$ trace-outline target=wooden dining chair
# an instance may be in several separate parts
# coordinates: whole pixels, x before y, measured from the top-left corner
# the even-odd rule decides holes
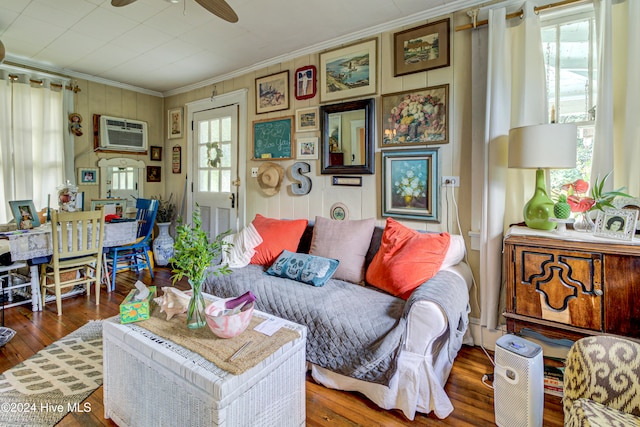
[[[52,290],[55,294],[58,315],[62,315],[61,299],[62,289],[85,285],[87,296],[90,296],[91,283],[95,285],[96,305],[99,305],[101,274],[102,264],[101,260],[105,227],[104,222],[104,213],[102,209],[93,211],[79,212],[61,212],[51,211],[53,254],[50,261],[41,266],[41,287],[42,301],[44,306],[47,292]]]

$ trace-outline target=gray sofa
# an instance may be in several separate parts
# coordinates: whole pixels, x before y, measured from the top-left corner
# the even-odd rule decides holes
[[[454,266],[441,270],[432,278],[418,287],[406,301],[369,286],[363,286],[331,278],[323,287],[315,287],[292,280],[264,274],[266,267],[253,265],[235,269],[231,275],[209,278],[205,283],[205,292],[224,298],[238,296],[250,290],[256,295],[256,309],[308,326],[307,359],[314,379],[326,386],[339,389],[360,391],[381,407],[387,409],[397,408],[402,410],[409,419],[413,419],[416,411],[427,413],[433,411],[442,419],[454,409],[443,388],[468,325],[468,267],[463,262]],[[365,268],[369,265],[380,246],[383,228],[375,227],[365,262]],[[296,252],[308,253],[314,226],[310,225],[306,228]]]

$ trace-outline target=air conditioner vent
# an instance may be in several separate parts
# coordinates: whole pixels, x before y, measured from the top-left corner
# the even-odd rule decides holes
[[[104,150],[143,152],[147,151],[147,123],[142,121],[133,120],[104,116],[100,116],[100,148]]]

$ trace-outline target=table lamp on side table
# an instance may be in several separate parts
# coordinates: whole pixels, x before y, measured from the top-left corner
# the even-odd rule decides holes
[[[509,131],[509,150],[508,167],[513,168],[536,169],[536,185],[533,197],[527,203],[524,208],[524,219],[527,226],[535,229],[550,230],[556,227],[555,223],[549,222],[549,218],[553,218],[553,202],[548,196],[546,189],[545,173],[544,169],[554,169],[575,168],[576,162],[577,128],[576,124],[541,124],[514,128]]]

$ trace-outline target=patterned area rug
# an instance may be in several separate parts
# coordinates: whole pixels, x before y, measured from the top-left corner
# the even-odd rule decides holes
[[[102,321],[92,321],[77,330],[47,347],[28,359],[3,373],[0,377],[0,426],[54,426],[69,412],[89,412],[93,409],[87,404],[81,404],[92,392],[103,384]]]

